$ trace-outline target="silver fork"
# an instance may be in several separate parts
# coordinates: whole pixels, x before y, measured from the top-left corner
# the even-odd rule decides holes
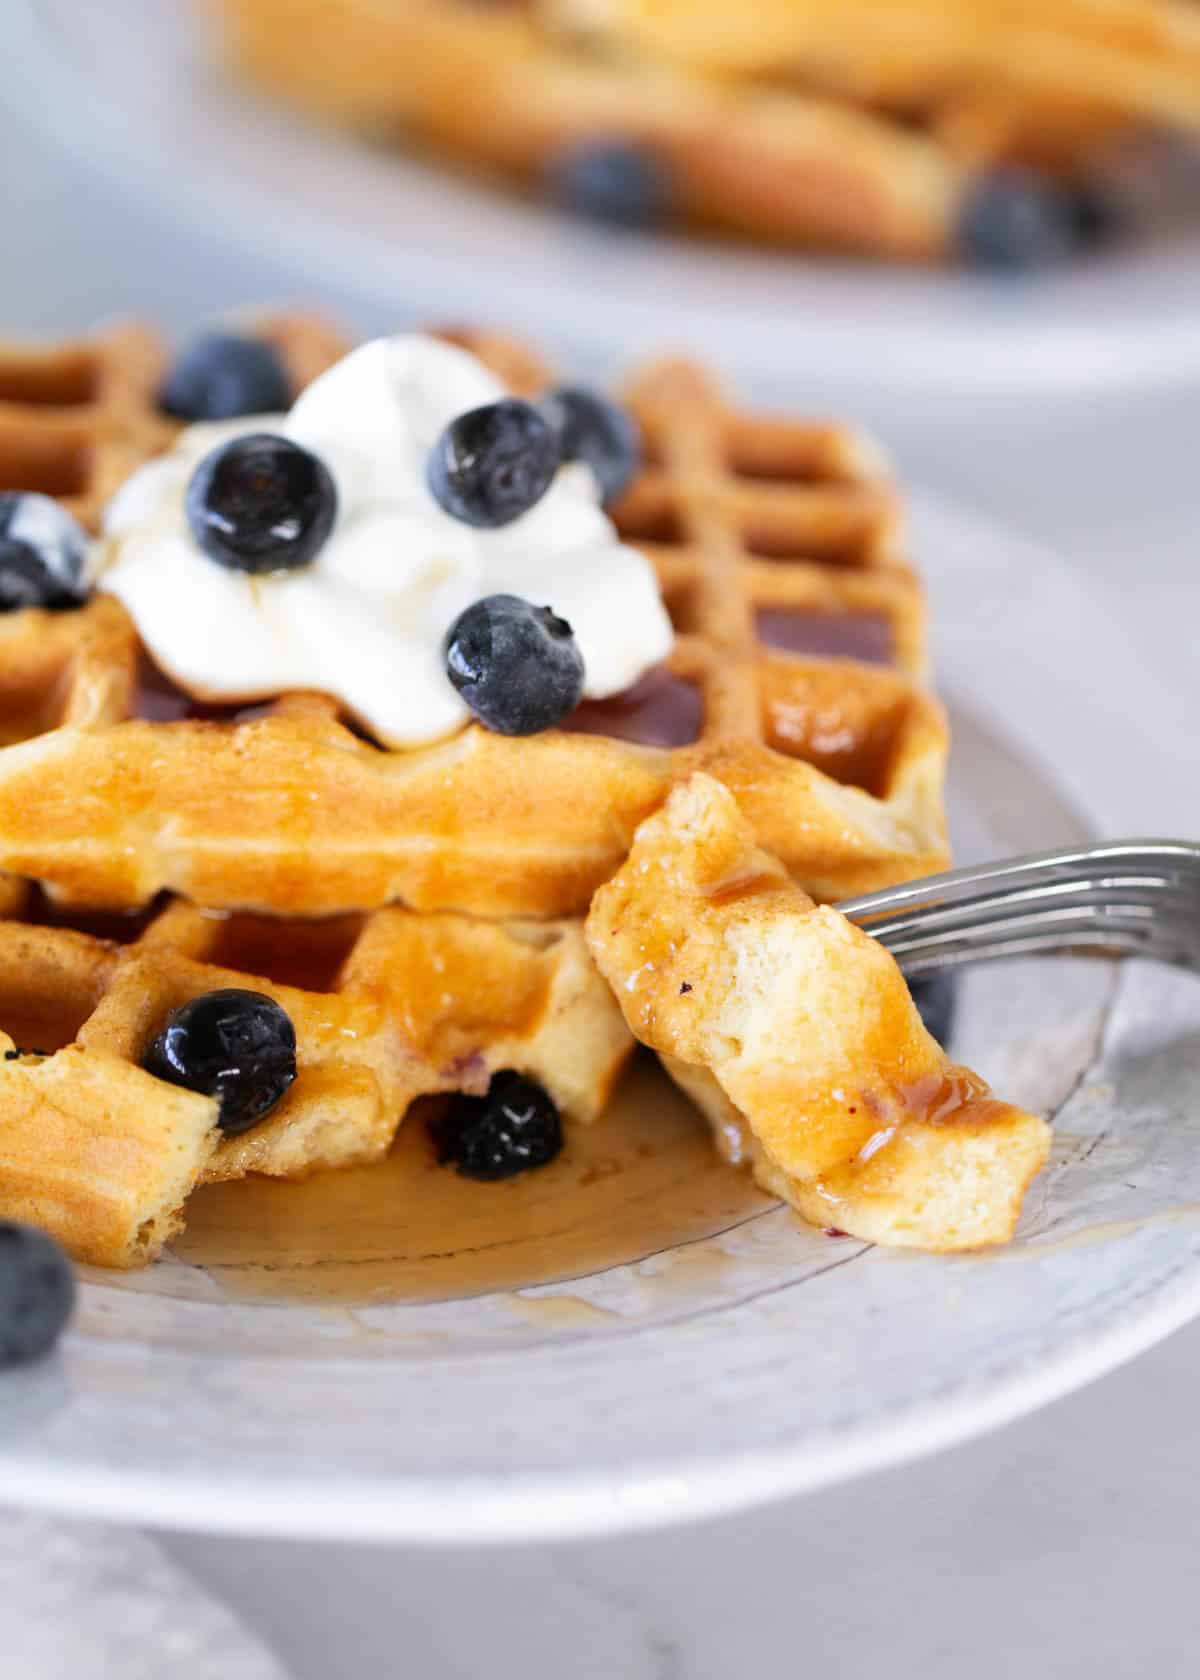
[[[958,870],[841,902],[836,908],[883,943],[908,976],[926,975],[942,969],[1000,958],[1052,953],[1141,956],[1200,971],[1200,843],[1148,839],[1116,842],[1025,857]]]

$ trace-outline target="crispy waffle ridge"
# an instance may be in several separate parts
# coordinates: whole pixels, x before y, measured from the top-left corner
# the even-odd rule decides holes
[[[925,261],[951,255],[963,201],[982,166],[1015,161],[1070,176],[1084,173],[1133,132],[1148,126],[1200,127],[1200,32],[1191,0],[1015,0],[808,0],[729,8],[724,0],[518,0],[492,7],[468,0],[206,0],[236,61],[252,79],[301,106],[379,134],[414,136],[470,163],[535,180],[570,146],[622,136],[650,149],[668,169],[677,207],[687,219],[759,238]]]
[[[108,918],[105,937],[62,924],[40,895],[9,881],[0,941],[0,1199],[5,1217],[30,1220],[55,1234],[78,1260],[122,1268],[151,1261],[181,1223],[183,1203],[196,1183],[258,1173],[291,1177],[382,1157],[413,1100],[438,1092],[484,1093],[493,1072],[514,1067],[544,1085],[570,1120],[588,1122],[600,1113],[633,1045],[614,1000],[589,959],[579,923],[481,924],[453,915],[418,916],[396,909],[308,923],[206,912],[177,900],[141,917]],[[216,1102],[153,1078],[139,1063],[169,1011],[195,996],[225,986],[245,986],[273,996],[294,1022],[298,1048],[298,1078],[268,1117],[247,1133],[225,1138],[216,1127]]]
[[[157,410],[155,394],[164,370],[164,348],[159,335],[141,326],[118,324],[88,336],[52,345],[12,340],[0,344],[0,490],[32,490],[56,497],[90,530],[96,531],[106,503],[135,468],[169,445],[177,427]],[[345,341],[319,318],[283,315],[260,322],[256,329],[282,352],[297,391],[344,353]]]
[[[623,701],[583,705],[569,727],[514,741],[472,725],[449,742],[410,751],[383,751],[328,697],[296,693],[248,710],[195,706],[147,668],[125,609],[102,593],[79,612],[14,612],[0,620],[0,869],[41,881],[61,904],[126,908],[146,904],[164,889],[205,905],[304,916],[373,909],[388,903],[489,916],[576,916],[622,860],[637,826],[681,776],[706,768],[735,792],[762,840],[816,898],[834,899],[936,870],[947,861],[941,793],[947,738],[941,709],[924,686],[924,599],[904,555],[897,495],[877,453],[845,425],[743,414],[691,363],[658,362],[636,375],[624,393],[646,436],[647,464],[613,513],[621,533],[651,557],[678,635],[667,669],[652,673]],[[118,473],[165,443],[171,430],[153,413],[150,338],[118,332],[40,356],[43,367],[71,358],[104,371],[96,388],[131,391],[119,367],[136,358],[140,402],[54,409],[78,477],[29,481],[20,447],[0,452],[0,486],[57,490],[94,520]],[[321,322],[292,317],[266,323],[301,385],[346,348]],[[455,334],[523,393],[546,384],[547,371],[525,347],[496,335]],[[0,391],[11,390],[0,442],[50,422],[12,370],[29,368],[30,351],[0,352]]]

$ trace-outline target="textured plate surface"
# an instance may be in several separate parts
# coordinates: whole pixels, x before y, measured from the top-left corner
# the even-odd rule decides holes
[[[426,1306],[319,1307],[226,1300],[209,1275],[171,1260],[144,1276],[93,1276],[60,1360],[0,1380],[0,1485],[9,1501],[200,1529],[430,1541],[519,1538],[631,1528],[722,1510],[820,1485],[963,1439],[1045,1403],[1128,1358],[1200,1311],[1200,981],[1150,968],[1062,963],[1005,965],[970,976],[958,1049],[1014,1097],[1057,1111],[1057,1147],[1012,1249],[987,1257],[934,1258],[885,1252],[804,1229],[775,1209],[720,1235],[625,1267],[536,1289]],[[921,506],[915,535],[933,586],[942,671],[957,717],[952,811],[962,854],[1011,851],[1077,839],[1092,820],[1105,832],[1136,829],[1173,767],[1169,744],[1144,728],[1145,716],[1170,716],[1172,692],[1078,576],[1050,556],[938,505]],[[1090,676],[1064,664],[1064,624],[1088,655]]]
[[[409,310],[414,318],[478,318],[491,288],[501,290],[506,323],[588,359],[655,348],[662,337],[661,298],[670,296],[674,339],[760,378],[850,376],[891,383],[957,387],[1118,386],[1182,380],[1200,370],[1200,315],[1194,278],[1200,258],[1200,199],[1194,170],[1167,192],[1143,238],[1092,263],[1022,284],[950,273],[903,272],[682,240],[613,238],[434,169],[333,137],[231,88],[190,24],[185,0],[107,0],[103,7],[70,0],[9,0],[0,10],[3,61],[22,70],[0,80],[0,95],[83,157],[170,212],[287,259],[320,284],[376,308]]]

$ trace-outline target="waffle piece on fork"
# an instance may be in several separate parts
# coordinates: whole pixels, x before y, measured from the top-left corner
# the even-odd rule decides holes
[[[512,1067],[543,1085],[571,1123],[599,1116],[633,1044],[610,993],[589,960],[579,924],[480,924],[453,915],[423,917],[392,909],[365,916],[299,923],[203,911],[178,900],[143,916],[107,917],[103,936],[68,926],[38,893],[9,884],[6,918],[0,922],[0,1215],[36,1222],[59,1238],[77,1259],[122,1268],[152,1260],[181,1223],[184,1200],[197,1183],[259,1173],[286,1177],[375,1160],[385,1154],[410,1104],[421,1095],[455,1092],[483,1095],[493,1074]],[[298,1076],[277,1105],[251,1130],[228,1136],[218,1131],[216,1102],[153,1078],[140,1063],[170,1010],[204,993],[233,985],[267,994],[286,1010],[297,1037]]]
[[[586,924],[589,944],[638,1038],[659,1053],[668,1071],[708,1117],[726,1154],[750,1164],[761,1186],[789,1202],[805,1219],[872,1241],[937,1250],[970,1248],[1009,1240],[1028,1184],[1047,1158],[1049,1131],[1043,1120],[997,1100],[977,1076],[951,1063],[923,1027],[895,962],[879,945],[829,907],[817,907],[760,847],[726,788],[700,774],[674,790],[664,808],[641,827],[626,865],[596,896]]]
[[[884,463],[853,431],[839,424],[744,414],[694,365],[669,361],[638,373],[626,394],[647,438],[647,465],[612,512],[620,533],[650,556],[679,637],[668,663],[617,700],[584,704],[563,728],[516,740],[472,725],[447,742],[400,752],[382,749],[327,696],[291,693],[252,707],[195,705],[147,665],[125,610],[101,593],[76,613],[14,612],[0,624],[0,869],[39,880],[63,903],[131,907],[167,890],[211,906],[305,915],[371,909],[396,900],[416,909],[546,917],[580,914],[624,856],[636,827],[678,778],[705,767],[735,791],[761,837],[815,896],[834,899],[934,871],[947,861],[941,791],[947,739],[941,709],[925,687],[924,598],[904,554],[898,499]],[[470,332],[465,341],[525,392],[549,377],[537,357],[503,337]],[[337,354],[329,331],[295,318],[272,329],[319,364]]]

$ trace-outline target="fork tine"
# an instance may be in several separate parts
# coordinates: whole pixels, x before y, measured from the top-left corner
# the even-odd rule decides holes
[[[1033,914],[997,926],[982,924],[928,937],[881,941],[903,968],[972,961],[1023,954],[1035,948],[1045,951],[1100,951],[1128,956],[1153,956],[1191,966],[1195,958],[1195,941],[1183,926],[1172,938],[1155,916],[1134,916],[1118,909],[1114,914],[1092,917]]]
[[[1132,885],[1127,882],[1055,882],[1011,888],[959,902],[936,899],[905,908],[889,916],[866,919],[853,917],[870,931],[891,942],[912,930],[924,935],[973,926],[982,921],[997,923],[1021,915],[1077,912],[1084,915],[1103,911],[1105,907],[1119,905],[1133,912],[1142,909],[1152,915],[1187,917],[1196,903],[1196,892],[1173,882],[1157,882],[1149,879]]]
[[[962,967],[997,961],[1042,956],[1095,957],[1112,960],[1128,957],[1148,959],[1157,958],[1191,969],[1197,967],[1194,955],[1178,958],[1159,951],[1141,940],[1117,937],[1101,930],[1082,930],[1067,938],[1060,930],[1040,930],[999,941],[984,940],[941,947],[928,947],[902,953],[892,952],[905,978],[916,979]]]
[[[884,944],[911,975],[1001,957],[1058,952],[1146,956],[1200,970],[1200,844],[1152,839],[1117,842],[1023,858],[960,870],[845,902],[839,908]]]
[[[846,901],[838,907],[858,922],[877,912],[890,913],[904,904],[947,899],[962,900],[1006,885],[1043,884],[1048,882],[1102,879],[1107,875],[1169,875],[1200,881],[1200,844],[1150,839],[1101,844],[1094,847],[1028,855],[1005,861],[963,868]]]

